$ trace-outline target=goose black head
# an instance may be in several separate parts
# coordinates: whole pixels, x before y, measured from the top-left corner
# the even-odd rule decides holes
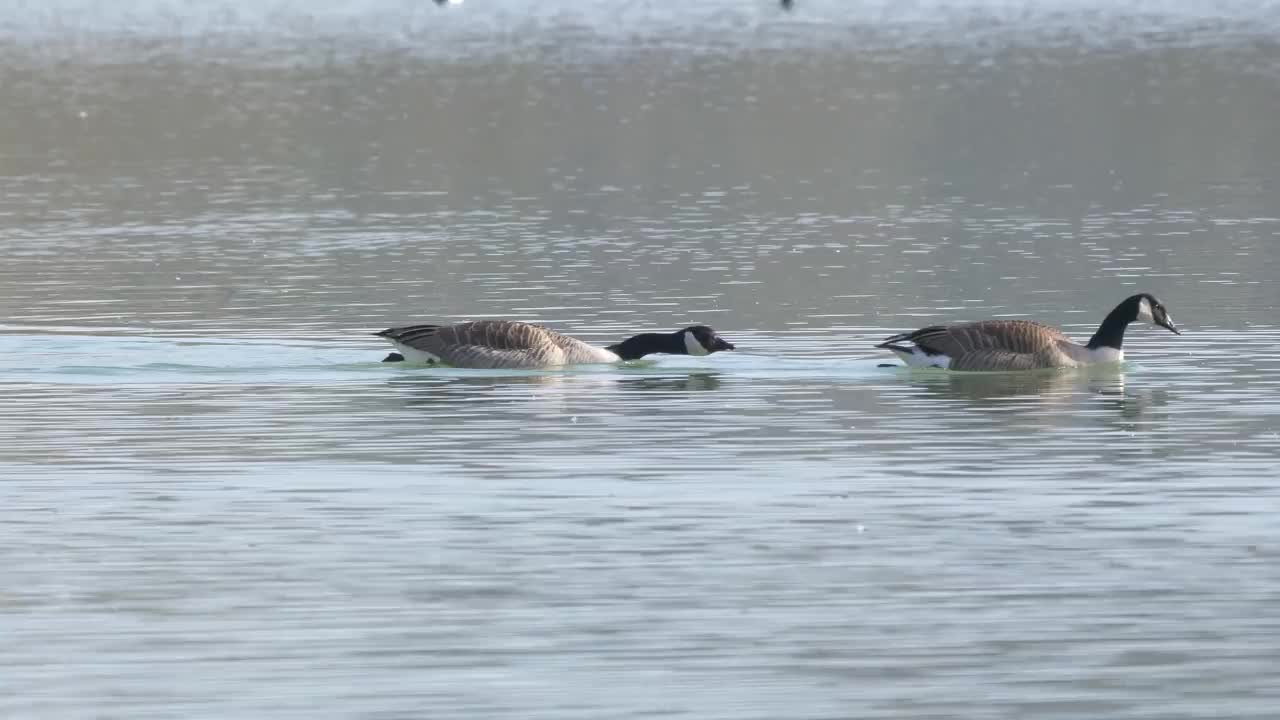
[[[703,356],[719,351],[732,350],[736,347],[719,337],[713,329],[707,326],[697,325],[670,333],[647,333],[634,336],[620,343],[608,346],[607,350],[616,354],[625,361],[635,360],[650,354],[658,353]]]
[[[1164,328],[1180,336],[1180,331],[1173,322],[1165,306],[1154,296],[1146,293],[1141,293],[1129,299],[1135,302],[1134,315],[1131,321],[1145,321]]]
[[[689,326],[680,332],[686,351],[688,355],[700,356],[722,351],[731,351],[735,349],[734,345],[721,338],[711,327],[703,325]]]

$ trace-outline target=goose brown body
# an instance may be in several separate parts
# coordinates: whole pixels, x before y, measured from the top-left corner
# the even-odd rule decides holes
[[[385,361],[408,361],[468,368],[492,369],[497,368],[530,369],[582,364],[614,363],[639,359],[651,354],[676,354],[702,356],[736,348],[706,325],[695,325],[670,333],[643,333],[604,348],[595,346],[540,325],[510,320],[482,320],[450,325],[423,324],[391,328],[374,334],[387,340],[400,352],[389,355]]]
[[[1037,322],[1025,320],[988,320],[947,325],[936,325],[892,336],[876,346],[893,351],[910,366],[944,368],[956,371],[1013,371],[1069,367],[1122,361],[1124,336],[1127,326],[1136,321],[1146,321],[1180,335],[1162,302],[1147,293],[1138,293],[1123,300],[1105,317],[1098,329],[1086,344],[1077,343],[1056,328]]]
[[[451,325],[417,325],[388,329],[376,334],[391,341],[411,359],[433,361],[456,367],[481,368],[537,368],[576,364],[618,362],[618,355],[539,325],[509,320],[481,320]],[[422,353],[424,357],[411,357],[413,350]]]
[[[1086,362],[1085,348],[1077,344],[1058,329],[1034,321],[1018,320],[988,320],[944,326],[932,326],[891,337],[877,347],[912,353],[903,343],[910,343],[929,354],[949,357],[948,369],[960,371],[1009,371],[1072,366]]]

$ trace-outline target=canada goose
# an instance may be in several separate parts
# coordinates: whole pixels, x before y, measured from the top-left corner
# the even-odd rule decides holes
[[[703,325],[691,326],[672,333],[644,333],[605,348],[597,347],[538,325],[508,320],[481,320],[451,325],[415,325],[388,329],[374,334],[389,340],[399,352],[388,355],[383,362],[410,361],[466,368],[540,368],[578,364],[609,363],[633,360],[655,353],[682,354],[699,356],[734,349],[734,345],[720,338],[712,328]]]
[[[1122,349],[1125,330],[1130,323],[1142,319],[1181,335],[1164,306],[1153,295],[1141,293],[1127,298],[1108,314],[1087,344],[1080,345],[1055,328],[1035,322],[1023,320],[990,320],[951,325],[932,326],[890,337],[875,347],[892,350],[910,367],[935,367],[959,371],[1004,371],[1083,366],[1096,363],[1119,362],[1125,358]]]

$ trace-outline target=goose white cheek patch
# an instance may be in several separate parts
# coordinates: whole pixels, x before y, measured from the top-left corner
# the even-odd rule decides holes
[[[1153,312],[1149,301],[1144,298],[1140,302],[1138,313],[1138,320],[1149,322],[1154,322]]]
[[[689,355],[694,356],[703,356],[710,353],[698,340],[692,332],[687,331],[683,333],[686,350]]]

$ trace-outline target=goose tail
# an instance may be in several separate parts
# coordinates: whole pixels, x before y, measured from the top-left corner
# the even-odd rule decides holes
[[[895,334],[887,338],[883,341],[875,346],[877,348],[909,353],[913,350],[913,346],[902,344],[912,342],[914,334],[915,336],[917,331]]]
[[[435,333],[441,326],[433,324],[420,324],[407,326],[389,328],[372,334],[375,336],[382,337],[397,342],[403,342],[414,337],[419,337]]]

